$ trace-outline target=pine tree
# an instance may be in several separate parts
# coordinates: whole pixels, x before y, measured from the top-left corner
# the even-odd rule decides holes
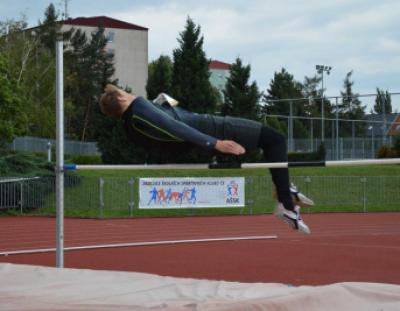
[[[342,97],[342,103],[338,105],[339,111],[339,117],[343,119],[353,120],[357,120],[364,119],[365,115],[365,108],[359,99],[359,94],[353,92],[353,87],[354,83],[351,79],[353,71],[348,72],[344,81],[344,89],[341,93]],[[354,131],[354,135],[363,135],[365,130],[365,122],[355,122],[353,125],[352,122],[341,122],[343,123],[340,127],[341,135],[346,136],[352,136]]]
[[[241,59],[237,58],[235,63],[231,65],[230,75],[227,81],[224,92],[224,104],[222,108],[222,113],[225,115],[237,116],[255,120],[260,119],[260,111],[259,100],[261,96],[255,81],[249,84],[251,65],[243,66]]]
[[[149,64],[149,73],[146,88],[147,98],[152,99],[156,98],[158,94],[163,92],[171,95],[172,81],[172,70],[173,66],[170,57],[162,55],[157,59]]]
[[[97,112],[96,108],[98,99],[106,84],[112,82],[112,75],[114,74],[113,55],[106,50],[107,40],[104,35],[104,28],[100,27],[91,34],[91,39],[89,40],[84,32],[77,30],[71,38],[71,49],[65,53],[68,66],[68,70],[66,78],[66,92],[68,106],[66,119],[67,121],[67,132],[71,138],[77,138],[82,141],[93,140],[96,136],[96,127],[93,122],[93,114]]]
[[[321,77],[314,76],[312,77],[305,77],[302,87],[302,93],[304,98],[309,98],[303,104],[305,115],[310,117],[314,117],[320,115],[321,105],[322,90],[317,87],[321,81]]]
[[[265,105],[263,108],[264,112],[270,114],[289,115],[289,101],[279,101],[273,102],[270,100],[291,99],[295,99],[302,98],[302,87],[300,83],[294,80],[293,75],[289,74],[284,68],[279,72],[275,72],[274,77],[270,83],[270,87],[267,91],[267,94],[264,94],[263,99]],[[293,115],[303,115],[304,113],[302,107],[298,102],[294,102],[293,107],[294,108]]]
[[[237,58],[234,64],[231,65],[230,72],[224,91],[224,103],[222,107],[222,114],[225,115],[233,116],[256,120],[260,120],[260,109],[259,102],[261,95],[255,82],[249,83],[251,69],[250,65],[244,66],[240,58]],[[259,150],[255,150],[247,153],[239,158],[231,155],[217,155],[218,162],[254,162],[262,159]]]
[[[377,95],[375,99],[375,104],[373,108],[373,111],[378,114],[388,114],[392,113],[391,95],[388,91],[384,92],[384,91],[377,88]]]
[[[265,119],[265,123],[270,127],[274,128],[275,129],[279,132],[283,133],[285,131],[283,130],[282,129],[281,124],[277,117],[266,117]]]
[[[209,62],[203,49],[204,38],[200,34],[201,28],[194,23],[192,19],[188,18],[186,24],[184,31],[180,33],[178,40],[180,47],[173,51],[173,77],[172,94],[180,103],[182,107],[194,112],[211,113],[215,111],[217,100],[209,80],[210,75],[208,66]]]
[[[59,17],[57,13],[53,4],[52,3],[45,9],[45,17],[43,22],[39,22],[39,26],[37,29],[40,40],[44,47],[51,51],[55,55],[55,46],[57,35],[61,28],[61,23],[57,22]]]

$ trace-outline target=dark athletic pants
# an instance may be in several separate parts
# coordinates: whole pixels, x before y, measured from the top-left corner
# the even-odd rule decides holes
[[[269,127],[263,126],[259,138],[258,147],[263,150],[264,158],[267,162],[288,162],[287,153],[286,141],[284,136],[275,130]],[[289,187],[289,172],[287,168],[271,168],[270,170],[272,177],[273,182],[276,188],[278,200],[283,204],[286,209],[293,210],[294,206],[290,192]]]

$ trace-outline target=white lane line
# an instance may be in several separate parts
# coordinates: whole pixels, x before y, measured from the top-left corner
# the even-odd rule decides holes
[[[86,246],[66,247],[64,249],[65,251],[80,250],[97,249],[108,248],[129,247],[146,246],[178,244],[207,242],[226,241],[251,240],[256,240],[275,239],[278,237],[275,235],[271,235],[267,236],[262,236],[228,237],[214,238],[202,239],[180,240],[159,241],[145,242],[123,243],[115,244],[93,245]],[[16,255],[21,254],[28,254],[39,253],[52,252],[56,251],[56,248],[43,248],[41,249],[33,249],[13,251],[6,251],[0,252],[0,256]]]

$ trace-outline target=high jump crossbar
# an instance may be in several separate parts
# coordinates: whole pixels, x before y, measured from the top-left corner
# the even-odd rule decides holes
[[[354,166],[377,165],[381,165],[400,164],[400,158],[389,158],[385,159],[378,159],[356,160],[332,161],[297,162],[287,162],[265,163],[236,163],[231,165],[227,164],[165,164],[157,165],[159,164],[143,165],[90,165],[68,164],[64,165],[64,170],[68,171],[79,170],[158,170],[163,169],[168,170],[191,169],[213,169],[236,168],[277,168],[300,167],[333,167]]]
[[[64,267],[64,171],[69,170],[100,170],[104,169],[119,170],[123,169],[128,170],[151,169],[199,169],[222,168],[221,165],[209,164],[178,164],[174,165],[170,164],[166,165],[64,165],[64,82],[63,59],[63,37],[61,33],[58,33],[55,47],[56,51],[56,147],[56,165],[55,169],[56,177],[56,265],[59,269]],[[265,163],[246,163],[241,164],[236,168],[281,168],[299,166],[343,166],[360,165],[383,164],[400,164],[400,159],[379,159],[375,160],[337,161],[301,162]]]

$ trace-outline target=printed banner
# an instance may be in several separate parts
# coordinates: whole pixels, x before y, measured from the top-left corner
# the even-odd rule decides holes
[[[198,178],[186,178],[174,177],[172,178],[140,178],[139,183],[139,208],[143,209],[162,208],[195,208],[218,207],[243,207],[245,204],[245,181],[244,177],[232,177],[216,178],[212,177]]]

